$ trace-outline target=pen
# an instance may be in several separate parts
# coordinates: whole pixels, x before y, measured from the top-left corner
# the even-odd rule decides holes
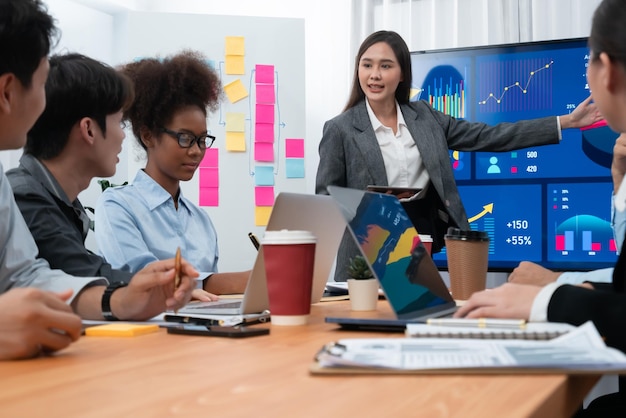
[[[255,248],[256,249],[258,250],[260,246],[260,244],[256,236],[251,232],[247,234]]]
[[[177,247],[175,255],[175,281],[174,290],[178,289],[181,283],[181,254],[180,247]]]
[[[178,289],[181,283],[182,278],[181,277],[181,252],[180,247],[177,247],[175,255],[175,268],[174,289],[174,293]],[[177,313],[177,309],[175,309],[175,313]]]
[[[224,324],[223,320],[204,318],[190,317],[186,316],[168,315],[164,315],[164,320],[169,322],[198,325],[207,326],[213,326],[218,325],[220,326]]]
[[[432,318],[425,321],[429,325],[458,327],[481,328],[494,328],[517,329],[526,329],[526,321],[522,319],[503,319],[481,318],[476,319],[450,318]]]

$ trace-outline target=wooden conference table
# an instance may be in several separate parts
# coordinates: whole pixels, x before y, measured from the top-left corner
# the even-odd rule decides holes
[[[567,417],[573,413],[600,376],[534,375],[407,375],[311,376],[307,370],[316,352],[325,343],[345,337],[396,336],[401,339],[402,334],[362,333],[337,330],[334,325],[323,323],[326,315],[350,314],[349,301],[319,303],[312,306],[310,325],[295,327],[271,326],[271,335],[241,339],[169,335],[163,328],[156,333],[135,337],[84,337],[67,349],[53,356],[24,361],[0,362],[0,415],[4,417],[199,417],[208,416],[231,417],[333,417],[338,416],[381,417],[390,416],[407,417]],[[380,300],[377,314],[389,315],[389,303]]]

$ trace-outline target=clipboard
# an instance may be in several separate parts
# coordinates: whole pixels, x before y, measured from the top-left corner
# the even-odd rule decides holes
[[[615,348],[607,347],[592,323],[587,322],[569,333],[549,341],[537,341],[437,338],[350,338],[328,343],[319,350],[309,368],[310,374],[496,374],[537,374],[554,373],[574,375],[583,374],[623,374],[626,369],[626,355]]]
[[[571,370],[559,368],[530,368],[508,367],[490,368],[484,367],[472,368],[439,369],[417,370],[411,370],[372,368],[331,368],[325,367],[314,361],[309,367],[309,374],[322,376],[323,375],[434,375],[457,375],[461,374],[472,375],[510,375],[514,374],[531,375],[554,374],[581,375],[622,375],[625,371],[613,370]]]

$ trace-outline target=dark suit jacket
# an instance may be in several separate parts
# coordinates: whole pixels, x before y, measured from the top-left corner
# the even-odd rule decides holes
[[[626,281],[626,251],[623,250],[620,254],[614,270],[612,283],[593,283],[595,290],[586,289],[579,286],[565,285],[557,288],[549,302],[547,320],[557,322],[564,322],[579,325],[591,319],[598,331],[604,338],[607,345],[626,353],[626,296],[624,292]],[[626,376],[619,376],[619,397],[611,400],[623,408],[626,404]]]
[[[555,117],[551,117],[513,123],[503,123],[493,126],[453,118],[433,109],[427,102],[421,101],[400,105],[403,117],[421,155],[431,180],[431,185],[436,191],[450,224],[465,229],[469,228],[466,214],[459,195],[449,157],[448,149],[463,151],[507,151],[534,146],[558,143],[559,133]],[[367,112],[365,100],[325,123],[319,149],[320,160],[316,180],[316,194],[327,194],[326,186],[333,185],[363,190],[368,185],[389,185],[381,152]],[[348,251],[345,247],[350,240],[344,240],[338,255],[335,280],[345,281],[348,258],[357,253],[353,244]]]
[[[593,321],[600,334],[604,337],[607,345],[614,347],[626,353],[626,293],[624,293],[624,285],[626,281],[626,251],[621,251],[614,270],[612,283],[593,283],[595,290],[586,289],[579,286],[566,285],[558,287],[550,300],[548,308],[548,321],[565,322],[575,325],[579,325],[589,320]]]

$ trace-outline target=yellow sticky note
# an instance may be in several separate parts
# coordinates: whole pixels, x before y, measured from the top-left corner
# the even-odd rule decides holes
[[[231,75],[241,75],[245,74],[245,65],[244,56],[227,55],[225,61],[225,73]]]
[[[242,152],[246,151],[245,134],[242,132],[226,132],[226,138],[225,142],[227,151]]]
[[[243,84],[239,78],[225,85],[223,88],[227,96],[231,103],[234,103],[248,96],[248,92]]]
[[[256,206],[255,209],[255,225],[258,226],[267,226],[271,212],[273,207],[267,206]]]
[[[225,55],[236,55],[243,56],[245,53],[245,42],[244,37],[240,36],[227,36],[225,39]]]
[[[118,323],[113,323],[109,324],[105,324],[86,328],[85,333],[86,336],[97,336],[120,337],[131,337],[141,335],[158,331],[159,328],[157,324],[140,324]]]
[[[238,112],[226,112],[226,132],[245,132],[245,114]]]

